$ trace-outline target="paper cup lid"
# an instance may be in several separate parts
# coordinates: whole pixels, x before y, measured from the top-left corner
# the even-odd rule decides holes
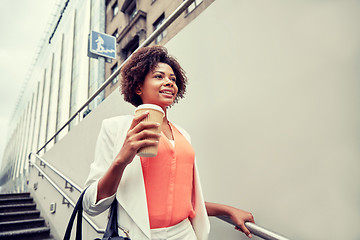
[[[160,106],[153,104],[142,104],[138,106],[135,110],[136,113],[137,110],[144,109],[153,109],[161,112],[165,115],[164,111],[163,110]]]

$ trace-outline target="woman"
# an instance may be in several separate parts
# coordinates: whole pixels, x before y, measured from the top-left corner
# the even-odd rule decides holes
[[[169,55],[164,47],[154,46],[140,49],[132,55],[121,71],[122,80],[121,85],[124,99],[136,107],[142,104],[154,104],[159,106],[165,111],[165,116],[161,125],[141,121],[147,117],[148,112],[135,116],[121,116],[104,120],[97,142],[94,161],[91,165],[91,170],[85,185],[89,186],[84,196],[83,206],[85,211],[90,215],[96,215],[106,210],[116,198],[118,202],[118,222],[119,228],[126,232],[132,240],[143,239],[184,239],[188,240],[207,239],[210,229],[208,216],[227,215],[234,221],[247,236],[252,236],[244,224],[246,221],[255,222],[251,214],[236,208],[220,204],[205,202],[203,198],[193,149],[190,144],[190,137],[183,129],[169,122],[166,114],[167,108],[171,106],[184,96],[186,87],[187,79],[183,70],[175,59]],[[158,155],[153,158],[140,157],[135,154],[141,147],[158,145]],[[161,126],[161,134],[156,134],[148,129]]]

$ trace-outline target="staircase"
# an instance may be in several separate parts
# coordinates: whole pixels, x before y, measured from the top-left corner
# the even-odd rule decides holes
[[[53,240],[50,236],[50,228],[45,224],[45,220],[40,217],[40,211],[36,210],[36,205],[34,202],[32,197],[30,197],[30,193],[16,193],[14,194],[0,194],[0,240],[6,240],[4,239],[13,240]]]

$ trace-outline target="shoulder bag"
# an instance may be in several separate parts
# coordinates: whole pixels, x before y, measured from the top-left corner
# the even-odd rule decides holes
[[[84,190],[81,194],[75,206],[72,214],[69,221],[63,240],[69,240],[70,238],[73,225],[76,216],[77,214],[76,236],[75,240],[82,240],[82,224],[83,208],[82,203],[84,194],[86,190]],[[98,238],[94,240],[130,240],[130,238],[126,237],[119,236],[118,232],[117,217],[117,202],[115,198],[110,208],[110,215],[105,232],[102,239]]]

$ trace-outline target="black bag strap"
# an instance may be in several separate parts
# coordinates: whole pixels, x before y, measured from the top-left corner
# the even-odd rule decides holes
[[[65,240],[69,240],[70,238],[73,225],[76,215],[77,215],[76,235],[76,240],[81,240],[82,238],[82,222],[83,208],[82,204],[83,200],[83,197],[85,193],[86,189],[81,193],[81,194],[75,206],[71,216],[63,239]]]
[[[73,225],[76,215],[77,215],[76,237],[75,240],[82,240],[82,225],[83,207],[82,205],[83,199],[86,189],[81,193],[81,194],[75,206],[67,227],[63,240],[70,240],[71,233]],[[106,229],[104,234],[103,239],[110,239],[114,237],[119,237],[118,231],[117,216],[117,210],[118,204],[116,200],[116,198],[111,204],[109,221],[108,221]],[[128,238],[124,238],[120,237],[120,239],[130,239]]]
[[[110,213],[109,221],[108,222],[103,238],[106,238],[115,237],[119,236],[118,232],[117,215],[117,206],[118,204],[116,200],[114,200],[111,206]]]

